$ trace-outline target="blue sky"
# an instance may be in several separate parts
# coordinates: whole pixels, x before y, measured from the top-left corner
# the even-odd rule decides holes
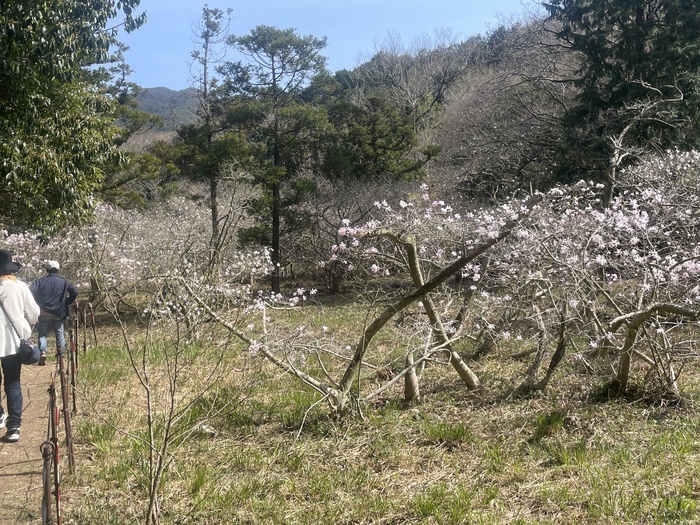
[[[353,68],[371,57],[378,46],[392,35],[408,46],[415,40],[424,36],[433,37],[437,31],[448,31],[460,41],[473,35],[486,33],[500,24],[520,16],[533,0],[246,0],[228,4],[210,0],[205,3],[211,8],[233,9],[230,33],[243,36],[259,25],[268,25],[282,29],[295,28],[298,34],[327,38],[327,45],[323,52],[328,59],[327,67],[331,71]],[[129,80],[145,87],[166,87],[178,90],[191,86],[190,76],[191,52],[196,49],[192,28],[199,21],[205,4],[190,0],[141,0],[141,9],[147,12],[148,22],[133,34],[120,34],[120,40],[130,47],[125,59],[134,71]]]

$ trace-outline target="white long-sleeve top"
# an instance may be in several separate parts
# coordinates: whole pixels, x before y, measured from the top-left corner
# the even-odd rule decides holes
[[[9,277],[0,277],[0,300],[14,323],[15,329],[10,322],[4,312],[0,309],[0,357],[16,354],[20,338],[31,338],[32,328],[37,321],[40,313],[40,309],[32,295],[27,284],[11,276]],[[16,331],[19,331],[19,336]]]

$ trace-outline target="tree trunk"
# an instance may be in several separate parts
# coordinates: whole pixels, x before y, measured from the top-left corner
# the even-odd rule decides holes
[[[211,218],[210,256],[209,265],[210,275],[216,275],[218,272],[218,261],[220,258],[220,243],[219,220],[219,206],[218,183],[218,178],[215,173],[210,173],[210,196]]]
[[[271,290],[276,294],[280,293],[280,275],[281,265],[280,242],[280,182],[275,182],[272,187],[272,202],[271,217],[272,221],[271,244],[271,258],[273,267],[271,273]]]
[[[419,399],[420,395],[418,378],[414,366],[414,357],[413,352],[409,352],[406,358],[406,366],[411,367],[404,377],[405,388],[404,389],[404,397],[405,401],[410,402]]]
[[[698,319],[698,312],[690,309],[672,304],[661,303],[651,305],[644,310],[642,310],[623,315],[613,320],[610,324],[610,331],[614,334],[622,325],[626,325],[627,331],[621,354],[616,380],[621,391],[625,391],[628,385],[631,369],[633,349],[639,328],[654,315],[661,313],[664,314],[671,314],[692,319]]]
[[[426,295],[421,301],[430,321],[437,345],[446,349],[449,354],[450,358],[449,362],[455,369],[460,377],[470,390],[478,388],[479,384],[478,378],[462,359],[457,352],[453,349],[441,319],[430,296]],[[417,248],[415,241],[412,237],[405,237],[401,241],[405,248],[407,253],[411,275],[415,285],[419,288],[424,285],[424,281],[422,272],[419,261]]]

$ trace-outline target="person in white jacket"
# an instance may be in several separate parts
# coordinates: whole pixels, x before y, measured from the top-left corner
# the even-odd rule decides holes
[[[5,312],[0,311],[0,361],[2,373],[0,378],[0,382],[4,382],[7,406],[6,413],[0,404],[0,429],[8,427],[3,440],[10,442],[18,442],[22,417],[23,399],[20,378],[22,364],[17,352],[21,337],[27,339],[31,337],[33,325],[37,322],[41,310],[33,297],[27,284],[16,277],[16,272],[21,268],[21,264],[13,260],[11,252],[0,249],[0,296]]]

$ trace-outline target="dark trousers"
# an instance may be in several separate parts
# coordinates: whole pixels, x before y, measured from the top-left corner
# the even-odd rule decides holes
[[[0,382],[4,382],[4,389],[6,396],[8,417],[7,424],[8,429],[19,428],[21,424],[23,404],[23,398],[20,377],[22,364],[19,355],[16,354],[0,358],[2,373],[2,377],[0,377]]]

